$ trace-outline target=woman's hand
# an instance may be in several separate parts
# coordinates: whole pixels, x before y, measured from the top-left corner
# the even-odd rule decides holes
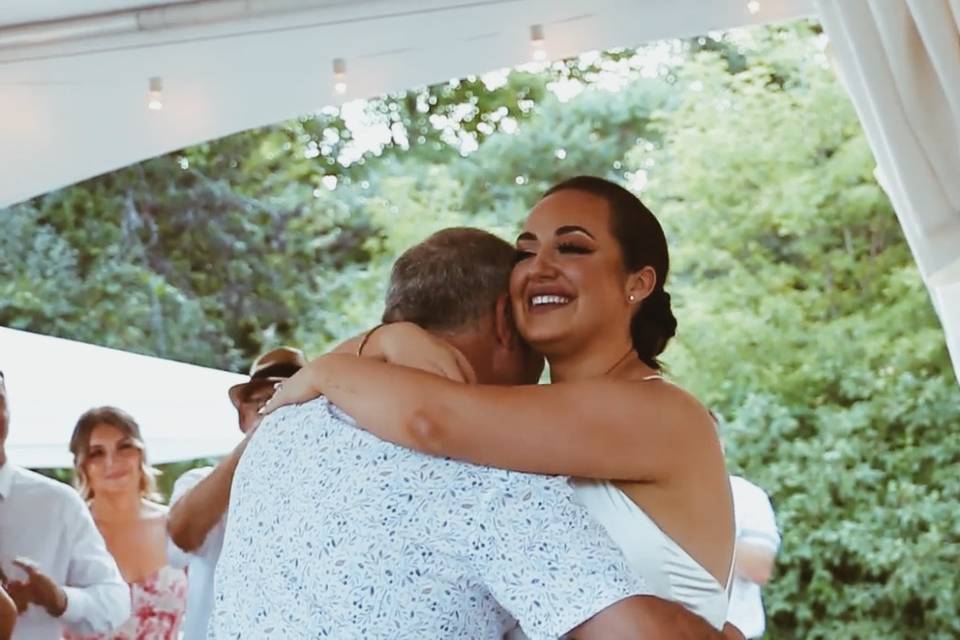
[[[437,375],[454,381],[472,384],[476,382],[476,375],[471,365],[462,353],[448,342],[410,322],[398,322],[379,327],[371,336],[364,350],[363,356],[378,357],[390,363],[416,369]]]
[[[412,323],[403,322],[390,324],[376,328],[364,348],[363,357],[383,360],[389,363],[416,369],[458,382],[476,383],[476,375],[471,365],[460,351],[446,341],[433,335]],[[320,384],[324,363],[324,355],[313,360],[289,379],[277,385],[274,394],[259,412],[265,416],[283,406],[305,403],[324,394]]]
[[[291,377],[277,384],[273,396],[257,411],[262,415],[266,415],[283,406],[303,403],[318,397],[322,395],[322,391],[317,384],[320,368],[324,365],[322,356],[311,361]]]

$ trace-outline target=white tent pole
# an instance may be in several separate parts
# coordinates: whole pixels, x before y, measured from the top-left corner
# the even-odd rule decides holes
[[[339,3],[339,0],[200,0],[194,2],[154,6],[131,11],[96,15],[10,27],[0,30],[0,49],[7,48],[54,44],[69,41],[208,24],[268,15],[310,10]]]

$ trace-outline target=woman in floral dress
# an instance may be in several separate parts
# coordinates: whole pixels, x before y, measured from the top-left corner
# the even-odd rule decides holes
[[[145,449],[138,425],[131,416],[113,406],[89,410],[79,418],[69,446],[74,456],[75,484],[89,505],[93,518],[131,591],[132,615],[125,623],[111,633],[95,636],[81,636],[65,631],[64,640],[176,640],[186,604],[187,582],[185,571],[168,566],[166,554],[166,528],[167,508],[155,500],[155,470],[148,465]]]

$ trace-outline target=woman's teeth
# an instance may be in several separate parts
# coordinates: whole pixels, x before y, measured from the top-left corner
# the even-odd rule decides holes
[[[562,305],[570,302],[570,298],[558,295],[539,295],[531,297],[531,302],[532,306],[547,305]]]

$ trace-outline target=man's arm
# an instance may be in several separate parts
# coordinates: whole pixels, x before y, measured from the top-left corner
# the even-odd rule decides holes
[[[237,465],[247,445],[250,433],[207,476],[191,487],[185,484],[175,487],[167,520],[167,532],[172,542],[181,550],[189,553],[194,552],[202,546],[208,534],[222,519],[229,504],[231,486]]]
[[[747,640],[744,635],[734,624],[727,622],[723,629],[723,635],[726,640]]]
[[[635,596],[621,601],[602,611],[573,630],[567,637],[572,640],[725,640],[725,636],[719,631],[710,626],[704,619],[687,610],[678,603],[670,602],[651,596]]]
[[[774,568],[776,551],[770,545],[745,539],[736,541],[735,568],[736,574],[750,581],[762,586],[766,584],[771,577]]]
[[[770,499],[762,488],[738,477],[731,480],[731,486],[734,490],[735,517],[738,525],[735,560],[735,570],[737,575],[762,586],[768,582],[772,574],[776,556],[781,540]]]
[[[64,542],[73,546],[65,584],[62,589],[66,597],[66,607],[61,616],[64,623],[77,632],[86,635],[106,633],[120,626],[131,614],[130,592],[92,519],[88,509],[76,495],[72,507],[73,513],[68,515],[71,525],[67,527]]]

